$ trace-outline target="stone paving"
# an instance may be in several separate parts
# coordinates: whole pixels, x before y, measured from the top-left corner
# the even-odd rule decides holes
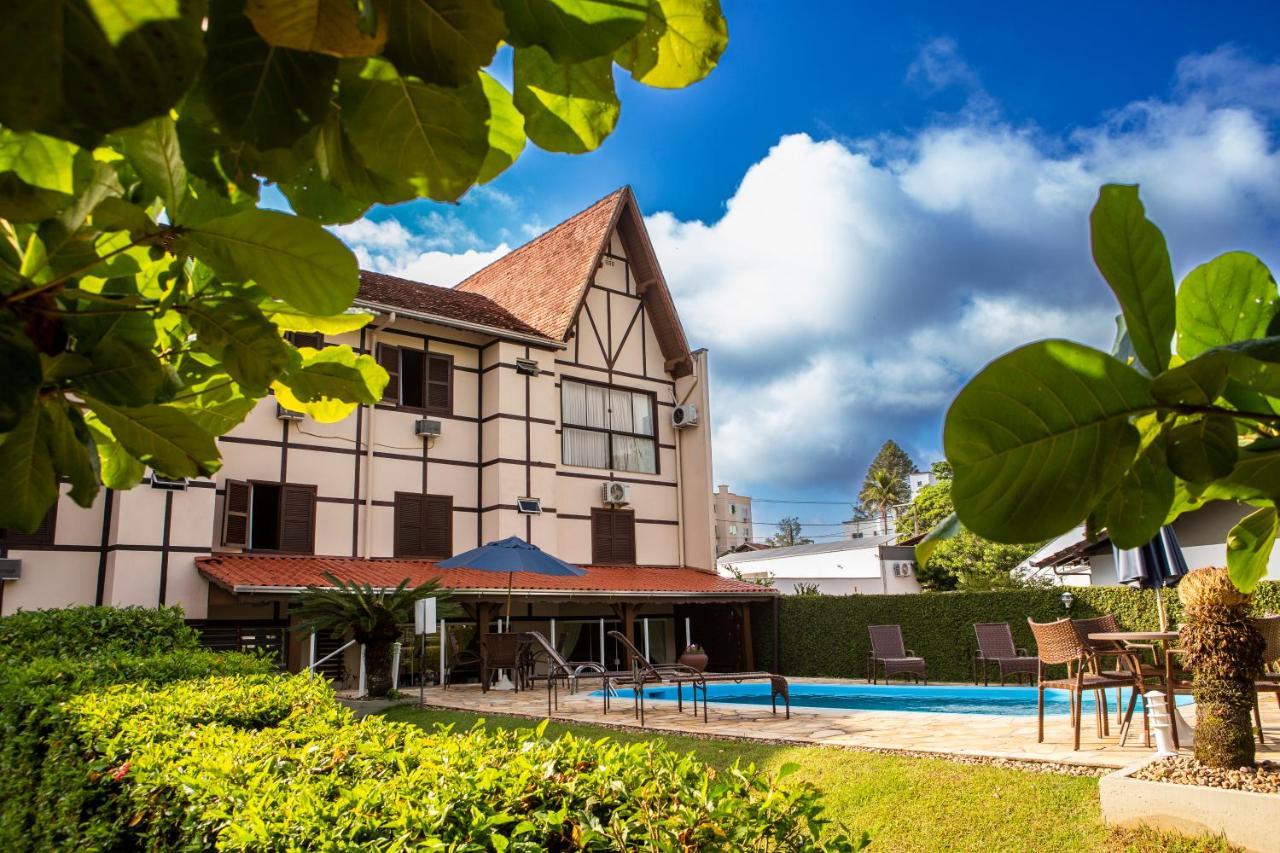
[[[1119,746],[1118,726],[1112,718],[1110,737],[1097,738],[1092,712],[1086,712],[1080,750],[1072,750],[1072,729],[1067,714],[1046,715],[1044,743],[1036,743],[1036,716],[1023,716],[847,710],[835,711],[794,708],[788,721],[780,709],[777,717],[762,709],[711,704],[708,724],[702,721],[701,709],[695,719],[686,703],[684,713],[678,713],[673,702],[648,701],[643,730],[882,750],[895,750],[1109,767],[1126,766],[1154,752],[1143,746],[1140,716],[1137,712],[1126,747]],[[547,694],[541,686],[524,692],[492,691],[484,693],[476,685],[458,685],[445,690],[436,687],[425,690],[424,706],[491,714],[506,714],[541,719],[547,717]],[[575,695],[559,694],[559,707],[552,716],[556,720],[639,728],[630,699],[613,702],[608,716],[602,712],[602,701],[585,689]],[[1258,748],[1258,757],[1280,760],[1280,710],[1269,695],[1263,702],[1263,721],[1267,744]],[[1179,706],[1187,720],[1194,720],[1194,708]],[[789,679],[794,684],[809,679]]]

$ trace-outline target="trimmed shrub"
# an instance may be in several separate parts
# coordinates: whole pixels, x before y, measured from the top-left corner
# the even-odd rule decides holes
[[[182,609],[176,606],[163,608],[78,606],[60,609],[19,612],[0,619],[0,663],[30,660],[38,657],[83,658],[101,657],[117,652],[139,655],[159,654],[179,649],[191,649],[199,646],[199,634],[185,623]]]
[[[1060,600],[1064,587],[982,592],[943,592],[906,595],[783,596],[779,602],[780,662],[773,661],[773,624],[771,614],[763,608],[754,615],[756,661],[788,676],[866,678],[869,643],[867,625],[901,624],[906,645],[927,659],[931,681],[971,681],[973,656],[976,646],[972,624],[980,622],[1009,622],[1017,645],[1034,652],[1034,643],[1026,620],[1051,621],[1066,615]],[[1157,630],[1158,616],[1153,591],[1117,587],[1070,587],[1074,600],[1070,613],[1074,619],[1113,613],[1125,630]],[[1254,612],[1280,612],[1280,582],[1261,583],[1254,597]],[[1177,625],[1183,617],[1176,590],[1166,590],[1163,597],[1170,625]]]
[[[426,847],[464,850],[665,849],[855,849],[859,844],[834,831],[821,843],[815,836],[826,828],[813,788],[775,785],[773,779],[748,768],[715,773],[689,756],[680,756],[655,743],[590,742],[568,736],[552,741],[536,733],[475,729],[459,735],[445,728],[432,733],[374,716],[358,721],[334,703],[330,688],[317,677],[251,677],[194,680],[157,689],[124,684],[70,700],[57,747],[49,751],[45,779],[56,779],[66,793],[48,804],[49,826],[39,828],[39,846],[108,849],[411,849]]]

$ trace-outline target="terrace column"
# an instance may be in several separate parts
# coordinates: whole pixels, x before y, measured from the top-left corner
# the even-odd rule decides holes
[[[492,605],[487,602],[477,602],[476,607],[478,646],[481,659],[480,671],[482,692],[487,692],[489,685],[487,662],[488,645],[487,640]]]
[[[741,605],[741,633],[743,670],[750,671],[755,670],[754,661],[753,642],[750,617],[750,604],[746,603]]]

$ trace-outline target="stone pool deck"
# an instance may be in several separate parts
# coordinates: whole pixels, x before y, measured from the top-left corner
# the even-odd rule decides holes
[[[1110,737],[1097,738],[1092,712],[1086,711],[1079,752],[1072,749],[1073,732],[1066,714],[1045,716],[1045,743],[1036,743],[1037,717],[862,710],[820,711],[793,707],[790,721],[781,711],[774,717],[767,707],[750,708],[710,704],[709,723],[703,723],[701,709],[695,719],[686,703],[684,713],[677,713],[674,702],[647,701],[644,730],[709,736],[908,752],[937,753],[1118,768],[1155,753],[1142,745],[1141,719],[1137,712],[1127,746],[1119,747],[1118,726],[1112,716]],[[423,704],[428,707],[527,717],[539,720],[547,717],[546,689],[540,687],[519,693],[504,691],[482,692],[477,685],[458,685],[446,690],[436,687],[426,689]],[[601,699],[584,690],[573,696],[560,691],[558,710],[551,717],[556,720],[642,729],[633,715],[631,699],[614,701],[608,715],[603,714]],[[1258,746],[1258,757],[1280,761],[1280,712],[1273,697],[1265,696],[1262,708],[1266,746]],[[791,678],[790,682],[842,683],[838,680]],[[1189,720],[1194,720],[1194,710],[1183,706],[1180,712]]]

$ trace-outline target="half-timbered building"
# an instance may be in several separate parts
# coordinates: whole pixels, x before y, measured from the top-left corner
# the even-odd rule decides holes
[[[673,658],[686,639],[697,639],[725,666],[751,664],[750,603],[772,600],[773,591],[716,576],[706,351],[690,349],[633,195],[624,187],[449,289],[364,271],[357,304],[375,316],[361,331],[335,336],[299,335],[299,346],[347,345],[375,356],[391,377],[382,401],[328,425],[292,414],[265,397],[241,425],[220,438],[223,466],[214,479],[174,482],[154,477],[127,493],[104,490],[92,508],[80,509],[64,495],[38,532],[0,538],[0,555],[23,560],[19,576],[0,585],[0,612],[75,604],[136,605],[179,604],[214,645],[276,647],[292,669],[306,663],[306,639],[288,634],[291,599],[328,573],[378,586],[440,577],[476,624],[491,625],[506,594],[506,576],[435,568],[436,560],[514,534],[588,571],[580,578],[514,577],[514,626],[556,627],[557,641],[567,654],[609,659],[601,628],[625,627],[658,658]]]

